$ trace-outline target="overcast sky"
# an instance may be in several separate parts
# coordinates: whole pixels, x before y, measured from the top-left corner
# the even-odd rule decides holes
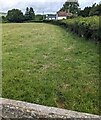
[[[27,6],[29,7],[33,7],[33,8],[36,14],[37,13],[43,13],[44,10],[44,13],[54,13],[56,12],[62,7],[66,0],[0,0],[0,12],[6,12],[11,9],[16,8],[17,8],[23,11],[24,13]],[[90,6],[94,3],[99,3],[101,0],[78,0],[80,7],[81,8],[83,9],[84,7],[89,6]]]

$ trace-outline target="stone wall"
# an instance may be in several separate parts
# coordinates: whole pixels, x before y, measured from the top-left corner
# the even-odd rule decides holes
[[[13,100],[1,98],[0,101],[0,109],[1,111],[0,118],[2,118],[2,120],[11,120],[16,118],[16,120],[20,120],[18,119],[25,120],[41,120],[39,119],[44,120],[52,120],[50,119],[59,120],[65,120],[69,119],[74,120],[78,119],[80,120],[89,119],[94,120],[92,119],[97,120],[101,120],[101,116],[90,114],[78,112],[69,110],[61,109],[53,107],[49,107],[41,105],[34,104],[20,101]]]

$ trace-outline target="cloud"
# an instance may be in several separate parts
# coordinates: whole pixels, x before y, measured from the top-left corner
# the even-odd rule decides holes
[[[42,13],[43,11],[47,13],[52,13],[57,11],[62,7],[66,0],[36,0],[38,1],[34,0],[23,0],[25,1],[19,0],[0,0],[0,12],[6,12],[11,9],[16,8],[17,8],[23,11],[24,13],[27,6],[28,7],[33,7],[33,9],[34,9],[36,13]],[[101,1],[99,0],[78,0],[79,3],[81,8],[84,8],[85,6],[89,6],[96,2],[98,3]]]
[[[95,3],[99,4],[100,0],[78,0],[79,3],[81,8],[83,9],[84,8],[87,6],[91,6]]]
[[[20,9],[24,12],[27,6],[28,7],[33,7],[36,12],[38,13],[42,13],[43,11],[46,12],[55,12],[60,9],[65,1],[66,0],[52,0],[54,1],[50,0],[37,0],[37,3],[36,0],[29,0],[31,1],[27,0],[22,1],[20,0],[0,0],[0,11],[2,11],[6,12],[10,9],[16,8]]]

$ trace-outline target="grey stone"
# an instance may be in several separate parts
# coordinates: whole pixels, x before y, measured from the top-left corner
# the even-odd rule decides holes
[[[2,109],[1,108],[2,112],[1,116],[3,119],[4,120],[11,120],[16,118],[16,120],[19,118],[25,120],[31,120],[29,119],[34,120],[39,120],[39,119],[43,120],[47,119],[45,120],[52,120],[50,119],[58,120],[60,119],[65,120],[69,119],[78,120],[76,119],[82,120],[86,119],[97,120],[101,120],[101,116],[85,113],[79,112],[63,109],[58,108],[54,107],[49,107],[41,105],[29,103],[27,102],[25,102],[13,100],[1,98],[0,101],[0,105]]]

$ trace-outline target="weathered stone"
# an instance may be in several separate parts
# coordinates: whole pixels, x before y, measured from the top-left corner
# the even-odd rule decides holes
[[[86,119],[97,120],[101,120],[101,116],[85,113],[78,112],[69,110],[61,109],[53,107],[49,107],[35,104],[19,101],[7,99],[1,98],[0,100],[0,104],[2,112],[1,116],[3,120],[11,120],[16,118],[16,120],[20,119],[21,120],[46,120],[44,119],[49,120],[61,120],[59,119],[66,120],[64,119],[69,120],[67,119],[74,120],[82,120]]]

